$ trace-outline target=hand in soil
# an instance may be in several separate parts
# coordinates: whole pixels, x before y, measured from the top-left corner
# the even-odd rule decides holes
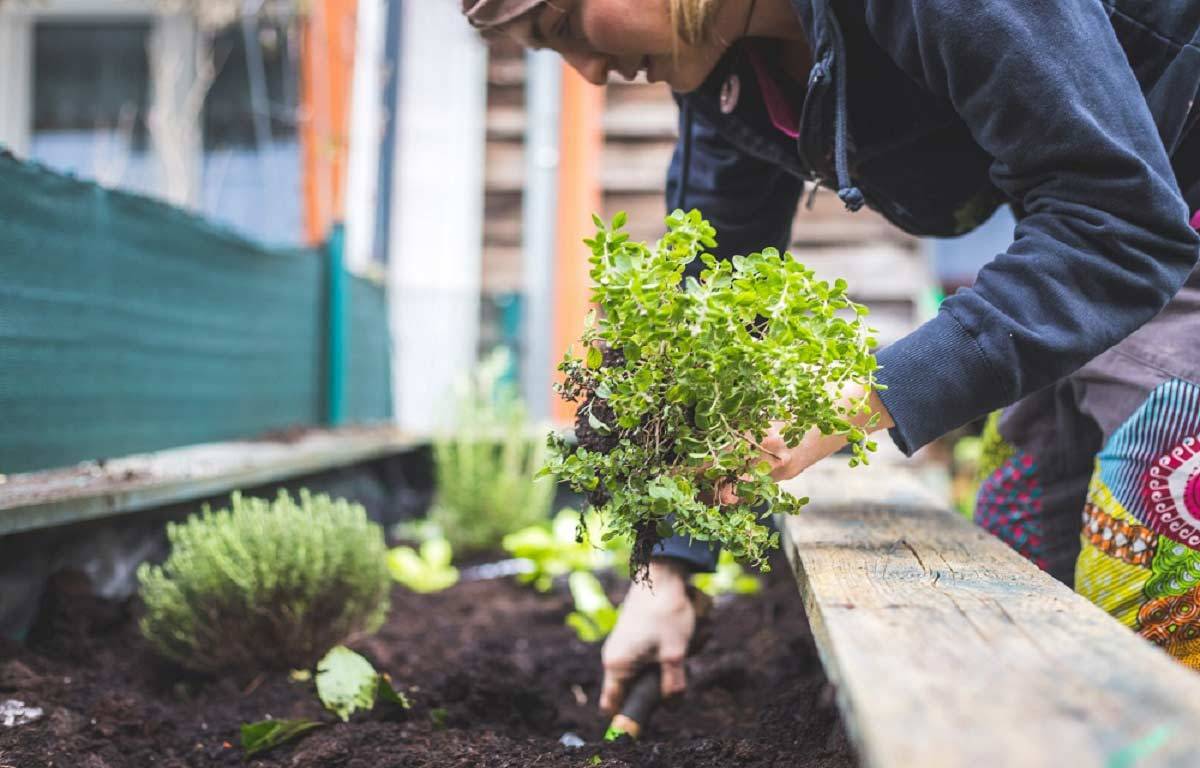
[[[686,687],[684,659],[696,625],[696,612],[687,590],[688,569],[678,562],[668,559],[652,559],[649,568],[649,579],[632,583],[622,606],[619,619],[602,650],[604,676],[600,700],[600,709],[611,715],[619,708],[631,684],[644,664],[657,660],[661,668],[661,693],[665,697],[681,693]]]

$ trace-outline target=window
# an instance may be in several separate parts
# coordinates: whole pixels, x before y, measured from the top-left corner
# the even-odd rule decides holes
[[[264,22],[248,42],[240,24],[220,32],[213,40],[213,57],[218,73],[209,92],[204,111],[203,168],[203,211],[208,215],[244,232],[273,243],[296,243],[302,238],[302,169],[297,127],[298,105],[298,50],[287,26]]]
[[[157,170],[150,150],[146,120],[150,98],[150,80],[146,49],[151,29],[150,20],[122,20],[106,22],[38,22],[34,28],[33,110],[30,155],[34,159],[56,169],[95,179],[103,184],[148,193],[155,191]]]

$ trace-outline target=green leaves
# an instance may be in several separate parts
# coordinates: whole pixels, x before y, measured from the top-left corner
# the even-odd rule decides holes
[[[347,721],[355,711],[372,709],[378,699],[407,709],[410,705],[406,697],[394,690],[386,676],[377,672],[365,658],[342,645],[331,650],[318,665],[316,679],[317,694],[324,706],[343,721]]]
[[[726,549],[720,553],[715,573],[698,573],[692,576],[692,582],[698,589],[712,597],[729,594],[746,595],[755,594],[761,590],[761,583],[755,575],[745,573],[744,569]]]
[[[443,538],[429,538],[421,544],[419,552],[408,546],[399,546],[390,550],[387,557],[388,569],[394,579],[413,591],[421,593],[437,592],[454,585],[458,580],[458,570],[451,565],[452,553],[450,544]]]
[[[581,640],[591,643],[600,641],[611,632],[617,620],[618,611],[609,600],[600,582],[591,572],[577,571],[570,574],[568,583],[575,605],[575,610],[566,617],[566,624],[574,629]]]
[[[378,684],[378,676],[373,666],[365,658],[343,646],[333,648],[317,666],[316,684],[318,696],[326,708],[346,722],[352,713],[360,709],[368,710],[373,707]]]
[[[582,518],[576,510],[562,509],[554,519],[552,525],[531,526],[506,536],[503,541],[503,548],[513,557],[527,560],[531,570],[518,576],[519,581],[532,585],[540,591],[548,591],[552,586],[554,578],[576,571],[590,571],[613,564],[618,557],[628,558],[628,546],[622,537],[611,537],[607,541],[602,539],[602,521],[594,512]]]
[[[601,311],[582,336],[583,359],[568,354],[560,368],[565,378],[558,390],[565,399],[583,403],[585,424],[607,438],[601,450],[576,446],[554,435],[549,439],[548,473],[591,497],[612,532],[666,530],[664,519],[670,514],[674,530],[692,538],[723,543],[733,554],[761,567],[776,537],[763,525],[765,514],[796,512],[802,503],[779,490],[762,463],[757,446],[773,421],[786,422],[782,437],[793,447],[810,428],[847,437],[856,463],[865,462],[872,447],[864,430],[851,427],[851,417],[866,411],[867,400],[844,406],[837,397],[849,383],[874,388],[873,332],[865,323],[866,308],[849,300],[845,281],[824,282],[790,256],[769,248],[721,262],[705,251],[716,246],[716,230],[695,211],[675,211],[666,219],[667,233],[653,246],[632,241],[620,230],[626,218],[619,214],[608,227],[599,221],[596,236],[589,241],[593,301]],[[738,482],[739,504],[714,505],[718,484]],[[697,278],[683,278],[686,265],[698,260],[705,266]],[[623,354],[621,364],[605,364],[606,348]],[[603,420],[590,410],[603,400]]]
[[[195,671],[257,673],[266,670],[311,667],[325,652],[349,636],[378,629],[387,613],[391,586],[385,563],[387,552],[382,528],[369,520],[363,506],[301,491],[297,501],[281,490],[273,501],[233,494],[229,508],[193,515],[185,522],[166,525],[172,554],[161,566],[143,563],[137,573],[146,610],[139,627],[157,651]]]
[[[316,728],[322,727],[325,723],[303,719],[294,719],[290,720],[265,720],[241,726],[241,743],[244,753],[244,757],[248,759],[294,739]]]
[[[408,710],[412,706],[405,695],[395,690],[386,674],[378,673],[365,658],[343,646],[336,646],[317,664],[316,687],[318,696],[324,706],[343,721],[348,721],[351,715],[358,710],[372,710],[378,701]],[[267,720],[241,725],[241,741],[244,757],[248,759],[327,724],[319,721],[304,719]],[[307,675],[293,672],[292,679],[298,681],[307,680]]]

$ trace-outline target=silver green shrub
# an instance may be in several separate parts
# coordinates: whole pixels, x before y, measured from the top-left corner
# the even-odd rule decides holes
[[[200,515],[166,528],[172,551],[162,566],[143,564],[137,572],[146,613],[139,623],[143,634],[160,653],[188,668],[202,672],[255,672],[268,669],[309,668],[334,646],[355,634],[377,630],[388,611],[390,581],[382,529],[368,520],[363,506],[301,491],[298,503],[281,490],[275,501],[232,495],[232,508],[214,512],[206,506]]]
[[[457,553],[499,548],[504,535],[548,519],[555,489],[552,479],[534,479],[548,455],[544,437],[531,428],[524,406],[511,386],[500,382],[501,374],[508,364],[508,355],[502,351],[485,360],[460,395],[457,410],[457,428],[433,441],[436,470],[436,495],[430,515]]]

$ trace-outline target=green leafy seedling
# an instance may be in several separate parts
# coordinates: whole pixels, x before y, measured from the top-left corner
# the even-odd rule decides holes
[[[395,691],[386,675],[378,673],[368,660],[344,646],[337,646],[322,659],[317,668],[316,681],[317,694],[324,706],[343,721],[347,721],[354,712],[361,710],[371,710],[378,699],[408,709],[410,705],[404,694]]]
[[[419,551],[407,546],[395,547],[389,551],[387,561],[388,569],[394,579],[415,592],[428,593],[444,590],[457,583],[459,575],[458,570],[451,565],[453,555],[450,543],[445,538],[432,538],[421,543]]]
[[[296,739],[302,735],[326,724],[316,721],[304,719],[274,720],[269,719],[241,726],[241,743],[245,758],[249,759],[282,744]]]
[[[611,632],[618,618],[618,609],[611,603],[598,579],[592,573],[585,571],[577,571],[570,574],[568,581],[575,608],[566,618],[566,624],[574,629],[578,637],[585,642],[592,643],[602,640]]]
[[[778,546],[778,535],[764,525],[766,515],[797,512],[804,502],[783,491],[773,479],[760,447],[773,423],[783,423],[782,439],[794,447],[809,430],[844,436],[852,449],[851,465],[865,463],[874,445],[852,419],[869,413],[869,394],[844,403],[841,393],[854,383],[866,394],[876,387],[873,330],[866,325],[867,308],[848,299],[846,281],[825,282],[789,255],[771,248],[719,262],[709,251],[716,247],[716,231],[696,210],[676,211],[666,218],[667,233],[654,245],[629,240],[621,213],[607,226],[598,219],[595,237],[585,242],[591,251],[592,302],[600,309],[590,317],[576,355],[569,351],[560,365],[559,395],[577,405],[576,443],[554,433],[544,472],[568,484],[602,513],[608,532],[627,535],[633,544],[635,570],[641,571],[656,540],[676,532],[692,539],[723,544],[734,557],[766,570],[768,549]],[[721,487],[735,488],[738,502],[720,505]],[[684,278],[686,266],[700,260],[700,276]]]
[[[693,586],[712,597],[730,594],[743,595],[757,594],[762,589],[759,578],[746,572],[730,552],[724,550],[720,553],[714,573],[697,573],[692,578]]]
[[[531,584],[540,592],[550,591],[554,578],[578,571],[590,571],[612,566],[615,562],[628,558],[627,545],[622,538],[614,537],[605,542],[602,537],[602,520],[593,512],[582,519],[576,510],[562,509],[550,524],[531,526],[503,537],[503,547],[513,557],[527,560],[530,570],[517,576],[520,583]]]

